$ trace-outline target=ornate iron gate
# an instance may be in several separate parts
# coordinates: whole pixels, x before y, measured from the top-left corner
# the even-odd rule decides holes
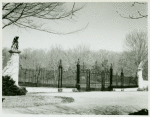
[[[121,73],[122,74],[118,75],[119,74],[113,75],[113,71],[112,64],[110,68],[111,69],[102,68],[100,69],[96,67],[91,69],[88,69],[83,66],[80,66],[80,65],[79,58],[76,66],[76,70],[69,69],[66,71],[64,70],[62,65],[62,61],[60,59],[59,65],[57,70],[51,70],[51,71],[44,69],[35,69],[37,70],[29,69],[20,69],[19,74],[19,85],[22,86],[42,87],[51,87],[64,88],[62,87],[69,88],[76,88],[81,91],[84,90],[88,91],[97,90],[99,91],[112,90],[112,88],[123,88],[138,87],[137,82],[137,77],[128,77],[124,76],[123,70],[122,68]]]

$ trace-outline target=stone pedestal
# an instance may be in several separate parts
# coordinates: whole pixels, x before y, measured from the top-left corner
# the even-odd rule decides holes
[[[8,62],[7,63],[6,67],[3,69],[2,74],[4,76],[9,76],[15,81],[15,85],[20,86],[18,85],[18,81],[19,67],[19,53],[21,53],[21,51],[15,50],[10,50],[9,53],[11,53],[11,56]]]
[[[142,68],[138,68],[138,88],[141,88],[139,89],[143,88],[143,81],[142,72]]]

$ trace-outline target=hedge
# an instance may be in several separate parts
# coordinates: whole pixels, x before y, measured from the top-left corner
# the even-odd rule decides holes
[[[19,87],[15,85],[15,81],[13,79],[12,80],[10,76],[2,76],[2,95],[5,96],[13,96],[22,95],[26,95],[27,91],[25,87]]]

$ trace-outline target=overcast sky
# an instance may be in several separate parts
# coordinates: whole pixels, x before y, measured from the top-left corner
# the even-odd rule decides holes
[[[3,47],[7,47],[10,48],[14,37],[19,35],[19,49],[21,50],[27,48],[49,48],[53,45],[60,45],[65,49],[67,49],[75,47],[82,44],[90,46],[91,50],[96,50],[103,49],[115,51],[119,52],[123,51],[124,47],[123,46],[123,39],[124,41],[126,35],[132,31],[134,30],[138,30],[147,31],[147,20],[146,18],[138,19],[132,20],[134,19],[126,19],[119,16],[116,11],[117,11],[121,14],[127,16],[130,14],[134,14],[136,10],[141,10],[143,11],[147,8],[142,6],[144,5],[136,5],[136,7],[131,7],[131,3],[104,3],[98,2],[100,3],[87,3],[85,8],[80,11],[76,14],[76,17],[73,17],[73,20],[64,20],[53,22],[55,21],[51,21],[46,25],[49,27],[53,30],[60,32],[61,31],[65,32],[79,29],[85,27],[87,23],[89,23],[88,27],[85,29],[79,32],[73,34],[65,35],[57,35],[39,31],[28,29],[25,30],[12,26],[7,27],[2,30],[3,36],[2,34],[3,40]],[[83,3],[82,3],[75,4],[79,6],[85,4]],[[72,4],[68,4],[68,6],[70,5]]]

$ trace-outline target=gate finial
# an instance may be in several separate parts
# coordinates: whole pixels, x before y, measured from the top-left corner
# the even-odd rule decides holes
[[[111,62],[111,67],[110,67],[112,70],[112,64]]]
[[[62,67],[62,60],[60,59],[59,67]]]
[[[123,73],[123,68],[121,68],[121,72]]]
[[[77,63],[79,66],[80,63],[79,59],[78,59]]]
[[[62,60],[60,58],[60,66],[62,64]]]

